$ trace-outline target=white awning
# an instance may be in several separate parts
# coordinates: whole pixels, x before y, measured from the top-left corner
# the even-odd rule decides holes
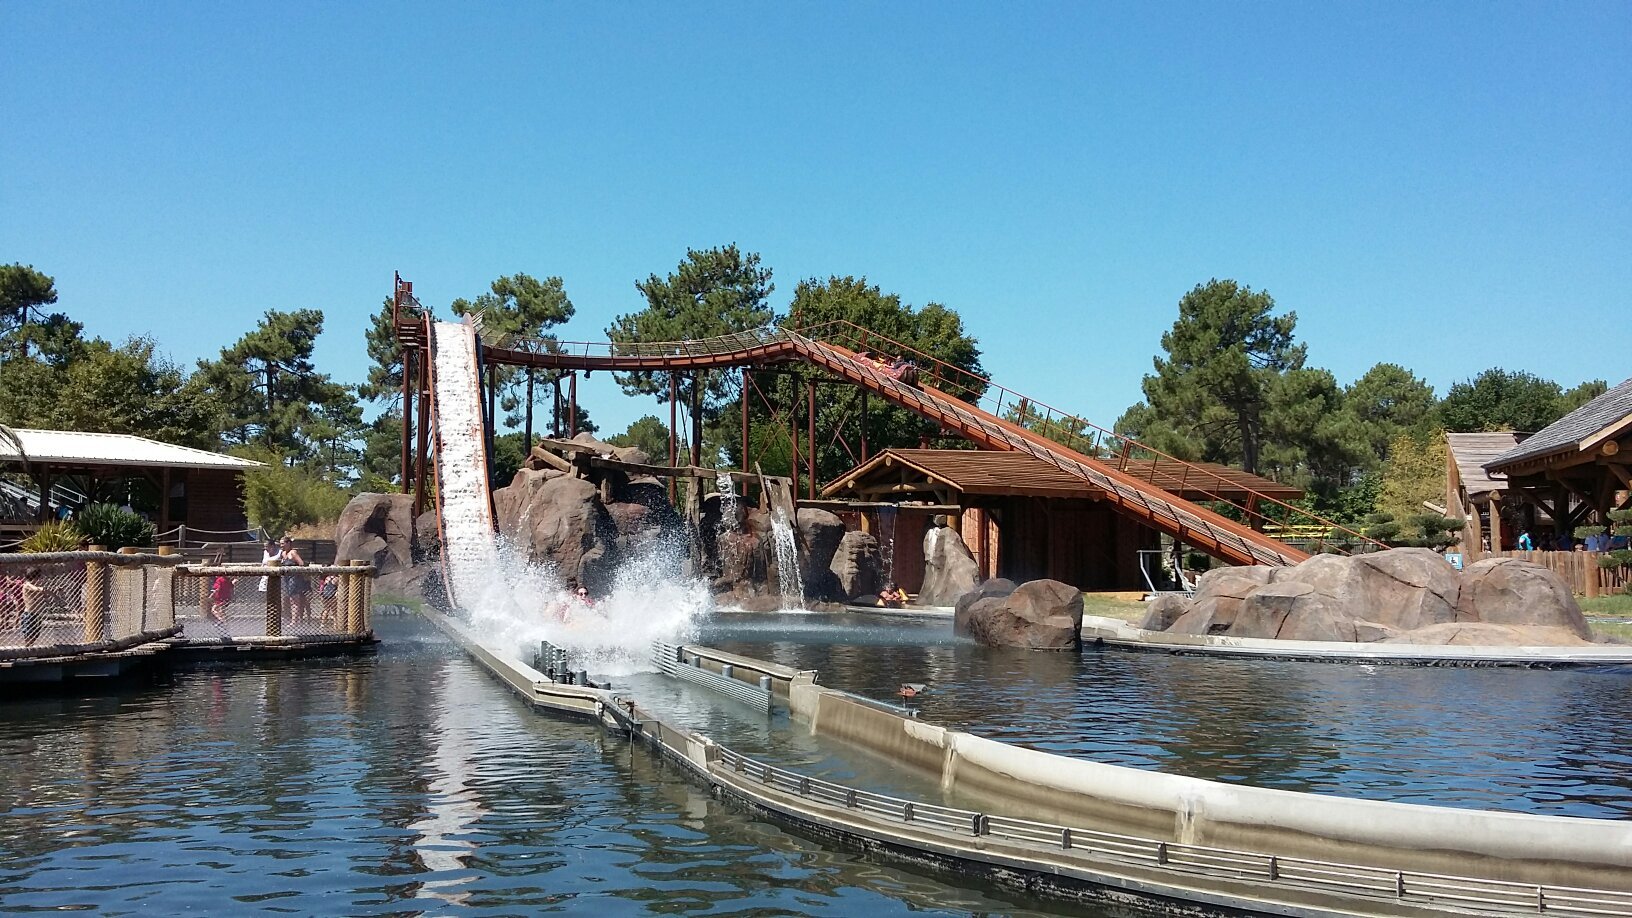
[[[220,469],[244,469],[260,467],[262,463],[222,454],[164,443],[135,435],[13,428],[21,441],[28,463],[46,465]],[[0,441],[0,464],[13,464],[20,460],[11,443]]]

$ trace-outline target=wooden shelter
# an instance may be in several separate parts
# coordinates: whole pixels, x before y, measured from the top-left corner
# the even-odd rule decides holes
[[[1462,541],[1464,552],[1476,552],[1488,535],[1493,550],[1501,550],[1505,538],[1510,543],[1516,535],[1501,519],[1504,506],[1517,509],[1515,503],[1507,498],[1508,483],[1505,475],[1491,474],[1484,465],[1520,444],[1530,434],[1510,431],[1499,432],[1446,433],[1447,471],[1446,514],[1466,520]]]
[[[1569,537],[1576,525],[1605,521],[1607,511],[1627,506],[1632,500],[1632,379],[1628,379],[1482,465],[1491,476],[1505,476],[1508,495],[1545,510],[1554,520],[1555,535]]]
[[[243,507],[243,471],[262,465],[255,461],[156,441],[135,435],[29,429],[15,429],[24,449],[22,457],[8,444],[0,443],[0,469],[13,475],[27,474],[33,492],[27,501],[14,498],[8,522],[14,536],[50,514],[53,507],[95,498],[112,483],[124,483],[124,496],[153,519],[162,534],[179,524],[204,532],[242,532],[247,525]],[[20,512],[26,503],[27,517]]]
[[[1042,578],[1059,580],[1087,590],[1144,590],[1138,552],[1161,547],[1158,532],[1117,509],[1094,484],[1025,453],[977,450],[890,449],[849,471],[823,489],[824,500],[800,504],[860,512],[866,527],[894,543],[894,577],[904,589],[915,590],[922,575],[920,544],[928,517],[941,513],[960,531],[986,574],[1021,581]],[[1182,462],[1137,460],[1128,462],[1122,470],[1188,500],[1210,500],[1233,484],[1244,499],[1251,491],[1285,501],[1302,497],[1301,491],[1224,466],[1204,467],[1231,484],[1221,485],[1216,477],[1189,488]]]

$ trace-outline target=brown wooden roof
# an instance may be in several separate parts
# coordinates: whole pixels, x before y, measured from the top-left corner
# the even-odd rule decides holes
[[[824,496],[854,495],[873,486],[893,485],[900,481],[925,484],[924,491],[938,487],[968,495],[997,496],[1026,496],[1097,499],[1101,491],[1083,479],[1026,453],[976,450],[891,449],[844,474],[823,489]],[[1121,470],[1186,499],[1205,500],[1215,496],[1241,500],[1251,491],[1280,500],[1293,500],[1303,496],[1301,490],[1226,466],[1208,463],[1187,464],[1172,460],[1129,459]]]
[[[1530,434],[1508,431],[1500,432],[1446,433],[1447,446],[1463,486],[1470,499],[1496,491],[1507,490],[1506,475],[1492,475],[1484,466],[1496,457],[1511,450]]]

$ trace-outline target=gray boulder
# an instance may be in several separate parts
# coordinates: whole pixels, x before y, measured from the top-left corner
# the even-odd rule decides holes
[[[1271,582],[1281,572],[1276,569],[1263,566],[1217,568],[1207,572],[1199,578],[1196,591],[1187,608],[1167,629],[1174,633],[1201,635],[1223,633],[1231,627],[1246,597],[1260,587]]]
[[[982,644],[1044,650],[1069,650],[1079,647],[1083,608],[1082,592],[1073,586],[1052,580],[1039,580],[1026,583],[1007,595],[986,597],[976,600],[968,608],[966,625],[968,634]]]
[[[1189,601],[1180,593],[1163,593],[1158,595],[1148,603],[1146,613],[1138,626],[1142,629],[1152,631],[1165,631],[1175,623],[1189,609]]]
[[[337,558],[342,561],[357,560],[367,561],[375,566],[379,575],[387,575],[408,570],[414,563],[414,524],[411,495],[365,493],[354,496],[344,509],[336,525],[335,536]]]
[[[830,567],[839,595],[851,601],[870,594],[875,595],[884,587],[883,565],[879,542],[871,534],[857,530],[844,533],[838,544]]]
[[[1591,640],[1591,632],[1581,610],[1570,589],[1557,575],[1540,565],[1514,558],[1497,557],[1484,559],[1468,566],[1462,575],[1458,619],[1497,625],[1532,626],[1563,630],[1583,640]]]
[[[970,611],[975,604],[983,599],[1008,596],[1018,588],[1014,582],[1005,578],[993,578],[957,598],[955,602],[954,634],[970,635],[969,621]]]
[[[924,543],[925,571],[917,602],[925,606],[950,606],[961,596],[973,589],[979,581],[979,569],[974,557],[959,534],[945,525],[944,518],[937,516],[925,534]]]
[[[833,513],[822,509],[801,508],[796,511],[795,525],[800,556],[800,575],[806,598],[826,600],[844,599],[832,569],[833,561],[845,532],[843,521]]]
[[[618,527],[600,499],[598,489],[588,481],[570,477],[548,477],[541,473],[522,468],[509,486],[495,491],[493,496],[500,532],[533,563],[552,565],[564,582],[581,584],[595,593],[610,587],[614,572]]]

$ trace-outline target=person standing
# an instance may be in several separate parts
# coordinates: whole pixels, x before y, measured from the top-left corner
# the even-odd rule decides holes
[[[301,575],[284,575],[283,579],[284,595],[288,604],[288,616],[291,625],[302,624],[311,618],[309,601],[310,585],[308,577]],[[283,567],[305,567],[306,563],[289,537],[285,536],[280,543],[279,559]]]

